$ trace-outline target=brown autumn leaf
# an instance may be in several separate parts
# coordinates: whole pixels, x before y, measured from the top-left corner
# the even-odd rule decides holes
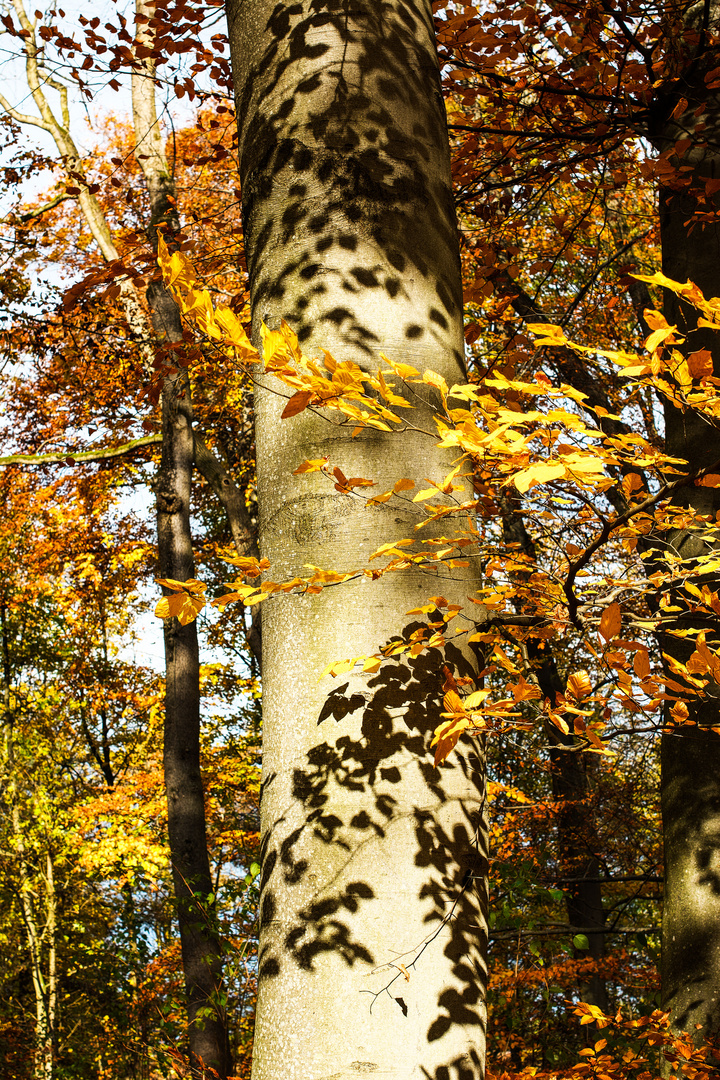
[[[443,672],[445,676],[445,681],[443,685],[443,692],[445,693],[452,690],[456,692],[458,687],[456,680],[452,671],[448,665],[443,665]]]
[[[687,357],[687,362],[688,368],[693,379],[700,380],[713,375],[713,366],[712,353],[706,349],[701,349],[690,353]]]
[[[298,414],[306,408],[313,395],[310,391],[298,391],[290,397],[281,415],[281,419],[285,419]]]

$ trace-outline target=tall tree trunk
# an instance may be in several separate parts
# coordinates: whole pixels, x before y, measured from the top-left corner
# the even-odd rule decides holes
[[[664,1007],[671,1010],[676,1028],[693,1031],[700,1024],[699,1038],[720,1028],[720,866],[717,853],[720,846],[720,736],[712,728],[718,724],[718,687],[712,684],[705,699],[688,695],[689,718],[698,723],[663,734],[661,752],[661,794],[665,853],[665,884],[662,949],[662,994]],[[716,225],[688,235],[687,224],[696,208],[691,199],[676,192],[664,191],[661,196],[663,272],[677,281],[693,280],[708,296],[720,295],[720,231]],[[666,452],[688,460],[690,470],[697,470],[720,458],[720,438],[703,417],[665,407]],[[715,531],[709,534],[699,526],[662,535],[663,545],[694,568],[696,586],[705,581],[717,590],[717,579],[701,578],[702,570],[696,562],[718,546]],[[720,489],[689,486],[676,494],[675,503],[697,514],[715,516],[720,509]],[[676,617],[674,629],[705,629],[708,645],[717,650],[720,643],[717,626],[695,614]],[[681,639],[665,633],[659,636],[664,653],[685,664],[694,649],[695,637]],[[711,347],[716,374],[720,374],[720,347],[716,336],[693,329],[688,338],[687,351]],[[674,294],[666,293],[665,314],[670,323],[691,324],[694,316],[678,304]]]
[[[720,1029],[720,737],[711,727],[718,724],[718,685],[711,680],[704,699],[688,696],[690,717],[698,726],[679,728],[663,736],[661,754],[662,776],[662,807],[665,850],[665,891],[662,949],[662,991],[664,1007],[671,1009],[674,1026],[690,1031],[699,1039]],[[663,151],[689,135],[692,141],[681,163],[694,166],[689,177],[694,191],[677,184],[660,190],[660,208],[663,272],[677,281],[693,280],[707,296],[720,296],[720,225],[704,222],[708,209],[718,213],[717,197],[703,204],[705,182],[720,176],[718,94],[707,90],[703,76],[717,64],[717,49],[703,49],[696,35],[692,56],[688,56],[671,95],[660,104],[663,121],[656,140]],[[688,485],[677,493],[674,504],[692,511],[697,527],[661,534],[662,547],[685,561],[698,585],[704,580],[717,590],[718,577],[700,579],[702,557],[717,552],[717,534],[702,525],[701,516],[714,518],[720,508],[720,489]],[[720,458],[718,428],[696,413],[667,406],[665,412],[667,453],[688,459],[690,471],[699,469]],[[670,292],[665,293],[665,316],[689,334],[684,352],[705,348],[712,350],[716,377],[720,372],[720,342],[717,334],[696,328],[696,314]],[[674,629],[706,629],[708,644],[717,650],[720,640],[717,623],[690,613],[676,618]],[[694,649],[694,637],[681,639],[665,633],[661,638],[664,652],[684,664]],[[717,10],[712,5],[710,30],[718,30]],[[697,18],[699,8],[691,8],[690,18]],[[672,111],[679,106],[680,114],[672,118]]]
[[[482,747],[467,743],[452,762],[435,771],[427,751],[439,717],[443,658],[438,652],[386,662],[369,680],[350,673],[336,683],[318,676],[331,660],[370,652],[407,623],[406,613],[435,592],[463,603],[475,584],[458,569],[445,576],[408,572],[310,595],[272,598],[263,610],[263,690],[264,720],[259,985],[253,1080],[344,1080],[369,1072],[385,1077],[480,1078],[484,1071],[487,850]],[[305,349],[324,348],[367,369],[379,366],[379,353],[442,373],[450,385],[464,379],[460,272],[446,130],[429,0],[277,3],[273,0],[229,0],[228,11],[239,124],[244,226],[256,343],[262,319],[275,328],[281,316],[295,329]],[[305,458],[328,457],[348,474],[373,479],[383,491],[400,477],[440,479],[452,461],[417,429],[393,436],[366,429],[353,440],[348,429],[315,412],[281,422],[287,389],[257,372],[256,423],[261,550],[276,581],[304,573],[307,562],[338,570],[361,566],[380,542],[416,535],[417,505],[398,499],[366,510],[362,500],[336,493],[320,474],[290,475]],[[417,396],[411,422],[433,433],[429,404]],[[445,658],[467,673],[471,661],[450,647]]]
[[[193,1075],[228,1075],[228,1045],[222,989],[222,954],[208,854],[204,794],[200,766],[200,665],[196,622],[183,625],[175,618],[164,619],[166,682],[163,764],[168,811],[168,830],[187,999],[190,1060]],[[194,453],[191,394],[187,371],[181,368],[164,378],[162,392],[162,455],[155,487],[160,577],[184,581],[195,577],[190,524],[190,503]],[[135,153],[145,178],[150,199],[150,234],[156,248],[159,229],[171,234],[178,231],[174,184],[169,170],[155,107],[155,64],[148,58],[132,75],[133,116],[136,141]],[[183,335],[179,308],[161,280],[150,283],[147,295],[155,337],[159,343],[181,343]],[[152,15],[152,5],[137,0],[138,43],[152,46],[152,37],[143,19]]]

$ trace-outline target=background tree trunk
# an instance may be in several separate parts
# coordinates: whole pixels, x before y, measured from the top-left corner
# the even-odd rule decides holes
[[[702,1026],[698,1037],[717,1030],[720,1022],[720,735],[711,729],[718,724],[718,687],[711,684],[706,699],[688,695],[689,715],[699,726],[680,728],[663,735],[661,749],[661,793],[665,855],[665,883],[661,972],[663,1007],[671,1009],[676,1028],[693,1031],[696,1024]],[[720,228],[713,226],[688,233],[687,224],[697,207],[692,199],[677,192],[663,191],[661,198],[663,272],[677,281],[693,280],[708,296],[720,296]],[[690,470],[697,470],[720,458],[720,439],[702,416],[665,407],[666,449],[669,454],[688,459]],[[716,534],[703,536],[702,528],[673,531],[661,537],[672,553],[691,563],[717,545]],[[715,515],[720,509],[720,489],[689,486],[679,491],[674,502],[698,515]],[[716,335],[692,329],[683,351],[712,348],[716,374],[720,372],[720,353]],[[694,637],[682,639],[663,633],[660,638],[663,651],[684,664],[694,650]],[[699,615],[677,616],[674,629],[706,629],[708,645],[717,649],[720,639],[716,629]],[[676,296],[666,291],[665,314],[668,321],[685,327],[694,317],[678,303]],[[717,590],[717,579],[706,582]],[[695,576],[694,583],[701,588],[702,580]]]
[[[688,695],[689,716],[698,726],[680,728],[663,736],[661,793],[665,850],[665,888],[661,971],[663,1006],[671,1010],[675,1028],[689,1030],[699,1039],[717,1031],[720,1024],[720,736],[710,728],[718,723],[718,685],[710,681],[705,698]],[[658,111],[665,117],[656,142],[664,151],[679,138],[692,138],[681,164],[694,166],[686,176],[693,188],[679,182],[660,191],[660,211],[663,272],[677,281],[693,280],[708,297],[720,296],[720,225],[699,219],[710,211],[718,212],[717,200],[704,200],[705,181],[717,176],[718,97],[706,90],[704,74],[717,64],[717,50],[702,50],[702,40],[688,57],[672,97],[660,103]],[[688,460],[690,470],[697,470],[720,458],[718,430],[696,412],[665,407],[666,452]],[[667,320],[689,334],[683,353],[705,348],[712,350],[716,377],[720,372],[720,348],[716,333],[695,329],[697,314],[666,290],[664,308]],[[698,521],[698,527],[661,534],[661,543],[692,570],[694,560],[717,548],[716,532],[709,533]],[[720,489],[688,485],[675,495],[675,505],[688,508],[697,517],[709,515],[714,518],[720,508]],[[677,615],[674,629],[706,629],[708,645],[717,649],[720,642],[717,626],[695,614]],[[664,652],[685,664],[694,649],[694,637],[680,639],[664,632],[660,640]],[[717,590],[717,577],[706,582]],[[679,103],[682,114],[671,118]],[[711,13],[717,30],[717,13]]]
[[[405,614],[435,592],[462,603],[475,586],[457,569],[444,576],[409,572],[308,596],[273,598],[263,610],[263,854],[258,1008],[253,1074],[255,1080],[348,1078],[372,1071],[384,1077],[480,1078],[484,1067],[486,940],[484,769],[478,744],[466,745],[451,763],[435,771],[427,749],[439,719],[443,656],[426,652],[411,662],[387,661],[369,680],[350,673],[334,683],[317,677],[331,660],[372,651],[407,622]],[[282,316],[296,331],[304,348],[323,347],[366,368],[379,365],[379,353],[442,373],[450,385],[463,379],[462,307],[456,225],[450,187],[447,137],[429,1],[287,4],[230,0],[228,11],[239,124],[244,223],[256,343],[262,319],[275,327]],[[337,570],[362,566],[380,542],[416,535],[417,505],[399,498],[366,510],[363,499],[335,493],[322,475],[290,475],[305,458],[327,456],[347,473],[378,481],[380,492],[401,477],[440,479],[452,461],[436,448],[428,402],[416,397],[412,423],[427,430],[392,436],[367,429],[357,438],[335,420],[312,412],[281,422],[287,389],[258,373],[256,419],[261,554],[270,560],[275,581],[303,573],[307,562]],[[468,658],[450,647],[446,658],[468,673]]]
[[[208,853],[204,795],[200,764],[200,664],[196,621],[183,626],[176,618],[164,619],[166,683],[163,762],[168,811],[168,831],[187,1000],[190,1062],[193,1075],[226,1076],[229,1064],[222,976],[222,953]],[[162,393],[162,456],[155,486],[160,577],[183,581],[195,577],[190,524],[190,503],[194,454],[191,391],[187,371],[181,368],[164,377]],[[155,107],[155,61],[147,58],[133,74],[132,87],[135,153],[145,178],[150,199],[150,234],[155,248],[159,229],[170,235],[179,230],[174,190]],[[161,280],[150,283],[147,294],[154,333],[158,344],[182,342],[183,334],[179,308]],[[143,22],[139,22],[138,42],[152,47],[153,42]],[[153,12],[142,0],[138,0],[136,11],[141,18]]]

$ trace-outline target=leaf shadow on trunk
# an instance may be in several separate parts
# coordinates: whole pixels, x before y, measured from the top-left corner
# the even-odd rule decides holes
[[[365,1009],[371,1010],[380,996],[389,995],[397,1004],[399,1021],[413,1006],[413,992],[432,976],[432,951],[440,949],[451,962],[453,985],[438,985],[426,1037],[429,1044],[443,1037],[454,1024],[484,1030],[487,934],[480,926],[486,903],[487,850],[482,746],[472,742],[458,754],[458,763],[435,769],[429,744],[442,707],[442,662],[453,662],[460,672],[470,673],[469,661],[452,645],[443,654],[431,651],[413,659],[389,659],[359,690],[357,681],[348,680],[328,693],[317,721],[320,737],[329,725],[343,726],[343,734],[331,731],[309,751],[305,765],[292,771],[292,796],[303,808],[304,823],[287,833],[280,818],[263,839],[260,915],[261,927],[283,918],[277,895],[304,883],[311,870],[308,848],[329,845],[345,853],[334,872],[284,924],[283,936],[264,946],[259,957],[259,981],[276,978],[288,964],[310,973],[324,953],[336,953],[348,968],[363,967]],[[399,898],[397,913],[386,903],[387,939],[382,954],[365,932],[370,924],[354,918],[364,906],[383,901],[369,877],[352,871],[359,854],[365,867],[368,847],[387,845],[384,858],[392,860],[394,832],[411,844],[416,875],[412,901],[422,909],[418,937],[410,950],[397,954],[392,938],[404,901]],[[435,1080],[475,1080],[481,1067],[471,1054],[425,1074]],[[412,805],[402,790],[408,771],[416,770],[429,797],[425,805]],[[458,799],[457,770],[471,795],[466,804]],[[343,790],[348,796],[344,816],[339,811]],[[264,783],[271,786],[277,778],[270,774]]]
[[[414,0],[380,3],[364,0],[349,7],[346,3],[276,3],[265,29],[264,45],[236,99],[238,116],[253,118],[241,134],[240,168],[248,268],[252,285],[254,334],[261,320],[281,316],[294,328],[302,344],[313,338],[344,346],[359,363],[389,347],[389,329],[396,347],[451,350],[456,363],[464,363],[454,333],[462,313],[456,216],[449,183],[446,121],[428,4]],[[425,299],[422,317],[414,300],[419,287]],[[377,313],[368,310],[368,297],[377,297]],[[386,321],[389,309],[397,308],[392,325]],[[229,7],[232,34],[234,6]]]
[[[672,1009],[674,1025],[680,1030],[692,1030],[695,1024],[702,1024],[702,1032],[714,1033],[720,1028],[720,1012],[714,988],[720,973],[720,784],[716,767],[720,760],[720,734],[698,727],[663,735],[662,754],[664,784],[662,797],[667,864],[671,867],[666,892],[666,934],[671,938],[673,947],[663,957],[663,1007]],[[717,707],[714,701],[696,710],[701,722],[712,720]]]

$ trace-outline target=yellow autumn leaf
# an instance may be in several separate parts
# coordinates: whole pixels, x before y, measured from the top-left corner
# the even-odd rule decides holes
[[[206,585],[197,579],[189,579],[185,581],[170,578],[166,579],[156,578],[155,583],[161,586],[175,591],[186,590],[193,592],[198,592],[206,590]]]
[[[537,336],[534,345],[558,345],[566,342],[567,338],[563,328],[555,324],[545,323],[529,323],[525,326],[530,332]]]
[[[632,364],[624,367],[622,373],[623,376],[634,377],[650,374],[652,370],[650,364],[644,363]]]
[[[318,681],[323,678],[328,674],[334,677],[352,670],[358,662],[363,661],[363,670],[372,670],[371,667],[366,668],[364,664],[376,661],[379,668],[382,658],[368,657],[362,655],[354,657],[333,661],[326,666],[320,674]]]
[[[444,398],[448,393],[448,386],[446,380],[439,374],[431,370],[426,370],[423,375],[422,380],[426,384],[434,386],[439,389]]]
[[[263,321],[261,328],[262,354],[263,361],[267,364],[272,361],[276,354],[284,354],[286,343],[282,334],[276,331],[271,331]]]
[[[662,342],[675,331],[676,326],[666,326],[655,329],[644,342],[645,349],[649,352],[654,352]]]
[[[645,321],[651,330],[655,330],[668,325],[667,321],[662,313],[654,309],[644,309],[643,316]]]
[[[689,281],[684,284],[682,284],[670,278],[658,271],[652,275],[631,274],[631,276],[639,280],[666,288],[676,293],[686,292],[693,287]]]
[[[245,362],[254,362],[259,359],[257,351],[253,346],[244,328],[237,317],[227,305],[219,305],[215,313],[215,321],[222,331],[227,342],[233,346],[241,355],[241,359]]]
[[[165,239],[161,234],[158,240],[158,263],[162,271],[165,283],[170,287],[175,286],[184,291],[189,290],[197,279],[192,262],[179,252],[170,255]]]
[[[463,703],[466,710],[475,709],[479,707],[486,699],[490,695],[490,690],[481,689],[473,692],[464,699]]]
[[[431,746],[436,746],[434,761],[435,768],[445,760],[456,745],[460,737],[470,724],[470,718],[466,716],[451,719],[440,725],[435,731]]]
[[[299,341],[296,334],[285,320],[281,320],[281,334],[287,347],[296,359],[300,359],[300,352]]]
[[[324,457],[319,459],[307,459],[304,461],[294,470],[292,475],[298,475],[306,473],[310,473],[320,471],[328,464],[328,457]]]
[[[400,555],[405,554],[395,549],[401,546],[413,544],[415,542],[411,539],[402,539],[394,542],[384,544],[369,556],[369,561],[383,555],[395,554]]]
[[[542,484],[565,475],[565,465],[556,461],[549,463],[539,463],[521,471],[512,478],[517,490],[522,493],[526,492],[535,484]]]
[[[419,375],[418,369],[409,364],[393,361],[383,354],[380,354],[380,357],[392,370],[396,374],[403,380],[412,378]]]
[[[170,617],[169,599],[163,596],[157,603],[154,610],[154,614],[158,618],[164,619]]]
[[[554,711],[548,713],[549,721],[559,728],[563,734],[569,734],[569,727],[567,723],[560,714]]]
[[[200,290],[190,289],[186,295],[181,301],[180,306],[183,314],[192,319],[195,323],[206,336],[215,340],[222,340],[223,334],[215,322],[215,316],[210,293],[205,289]]]
[[[225,594],[213,600],[212,605],[219,608],[222,611],[229,603],[238,602],[252,607],[268,597],[269,593],[261,593],[260,590],[250,586],[243,586],[230,593]]]
[[[237,568],[246,575],[251,577],[258,576],[261,572],[270,568],[270,563],[268,559],[264,558],[260,560],[254,557],[237,555],[233,550],[227,550],[224,552],[219,552],[221,558]]]
[[[565,456],[564,460],[566,467],[574,472],[603,472],[605,468],[605,461],[598,455],[573,453]]]
[[[412,502],[419,502],[424,501],[439,494],[439,488],[434,487],[420,490],[413,498]]]
[[[444,696],[443,702],[448,714],[453,714],[457,713],[461,714],[465,714],[465,708],[463,702],[458,693],[454,690],[449,690]]]
[[[164,619],[173,617],[177,617],[181,625],[186,625],[194,621],[205,606],[205,584],[193,578],[184,583],[174,579],[156,579],[157,583],[164,587],[175,590],[171,595],[162,597],[157,603],[154,613],[156,617]]]

